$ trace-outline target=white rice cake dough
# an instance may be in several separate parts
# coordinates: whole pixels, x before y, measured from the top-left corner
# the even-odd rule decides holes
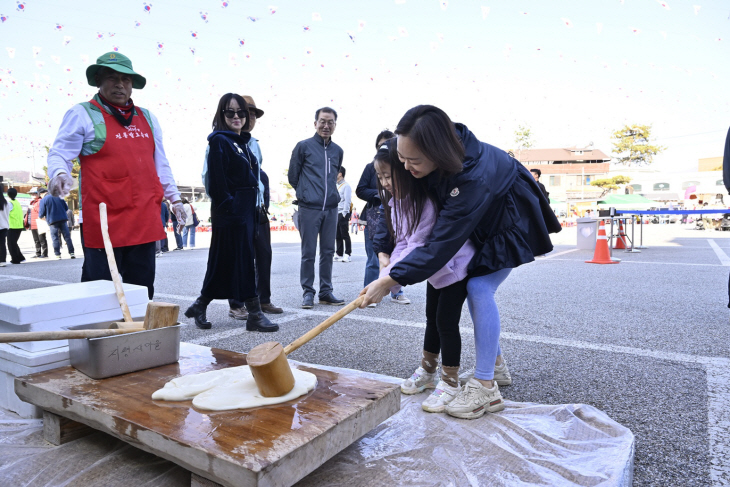
[[[193,406],[200,409],[218,411],[236,409],[244,409],[286,402],[306,394],[316,386],[317,380],[316,376],[311,373],[292,368],[295,384],[293,389],[285,395],[277,397],[265,397],[261,395],[248,365],[245,365],[178,377],[166,383],[163,388],[153,393],[152,400],[175,401],[182,401],[192,399]]]

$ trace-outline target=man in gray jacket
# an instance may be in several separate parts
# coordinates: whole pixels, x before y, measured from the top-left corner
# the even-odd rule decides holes
[[[301,240],[301,255],[300,280],[303,290],[303,298],[302,309],[312,309],[314,299],[314,264],[318,236],[320,246],[319,269],[320,280],[319,293],[320,304],[342,305],[345,301],[334,296],[331,278],[337,223],[337,212],[339,197],[336,180],[343,158],[343,150],[330,139],[336,127],[337,113],[333,108],[323,107],[316,111],[314,124],[316,132],[313,137],[299,142],[293,150],[288,173],[289,184],[295,189],[299,208],[299,229]]]

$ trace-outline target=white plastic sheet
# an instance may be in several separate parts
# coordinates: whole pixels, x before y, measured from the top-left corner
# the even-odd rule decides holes
[[[402,396],[402,410],[297,483],[298,487],[323,486],[395,485],[402,486],[590,486],[631,486],[633,474],[634,435],[595,407],[580,404],[560,405],[542,405],[506,401],[506,408],[502,413],[488,414],[478,420],[463,420],[422,411],[420,404],[427,397],[426,393],[413,396]],[[99,432],[55,448],[43,441],[41,420],[23,420],[0,411],[0,485],[43,487],[97,485],[112,486],[190,486],[190,473],[174,464]],[[348,370],[366,377],[394,382],[398,379]]]

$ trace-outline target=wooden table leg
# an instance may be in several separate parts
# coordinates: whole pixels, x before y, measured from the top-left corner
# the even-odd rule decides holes
[[[222,485],[203,477],[191,472],[191,487],[222,487]]]
[[[50,443],[57,446],[93,433],[95,430],[83,424],[66,418],[47,411],[43,411],[44,439]]]

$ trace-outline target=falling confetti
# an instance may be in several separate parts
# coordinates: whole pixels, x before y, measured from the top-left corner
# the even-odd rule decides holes
[[[191,36],[195,39],[197,40],[198,38],[198,33],[195,31],[189,31],[191,32]]]
[[[115,35],[115,33],[111,32],[109,32],[108,35],[108,37],[114,37]]]
[[[72,68],[67,66],[63,69],[67,72],[71,72],[72,70]]]
[[[239,47],[243,47],[245,44],[245,39],[241,38],[240,39],[239,37],[238,42]]]
[[[67,45],[71,42],[72,38],[71,36],[64,36],[63,40],[63,44],[61,45]]]
[[[202,10],[199,14],[202,20],[206,23],[208,23],[208,12],[202,12]]]
[[[119,47],[115,45],[113,46],[112,47],[113,51],[117,52],[119,51]]]
[[[442,10],[446,10],[448,7],[448,0],[440,0],[439,2]]]
[[[42,49],[43,48],[39,47],[35,46],[34,48],[33,46],[33,57],[36,58],[40,53]]]
[[[8,16],[1,14],[0,15],[0,23],[3,23],[7,21],[8,20]]]
[[[362,20],[359,20],[358,23],[358,31],[362,32],[365,27],[366,23],[366,22]]]
[[[312,16],[312,20],[315,21],[321,21],[322,19],[320,14],[318,13],[313,13]]]
[[[134,26],[135,29],[140,27],[141,26],[141,22],[139,21],[135,21]]]
[[[272,15],[276,13],[278,9],[278,7],[274,6],[269,6],[269,10],[271,15]]]
[[[573,25],[571,21],[569,19],[565,18],[561,18],[561,20],[564,24],[566,27],[571,28],[573,27]]]
[[[304,27],[303,25],[303,29],[305,32],[310,30],[310,27],[305,25]]]
[[[56,25],[55,23],[55,28],[54,30],[59,32],[62,31],[63,27],[63,25],[57,23]]]
[[[230,2],[226,1],[222,1],[222,3],[221,7],[223,8],[227,8],[230,4]]]
[[[634,34],[638,34],[637,35],[641,33],[641,30],[637,28],[632,27],[631,30]]]
[[[149,14],[151,12],[152,4],[144,3],[143,4],[144,10]]]
[[[10,58],[14,58],[15,54],[15,48],[13,48],[7,47],[6,49]]]
[[[158,55],[161,55],[164,50],[164,43],[160,42],[157,42],[156,46],[158,53]]]
[[[347,34],[350,39],[354,44],[355,41],[355,37],[353,33],[349,31],[348,30]]]
[[[96,39],[99,40],[103,40],[104,38],[104,33],[98,32],[97,31]]]
[[[661,0],[657,0],[660,5],[667,10],[670,10],[670,8],[666,1]]]
[[[258,21],[259,20],[261,20],[258,17],[248,16],[247,19],[254,23]]]
[[[17,1],[16,4],[17,2],[16,10],[22,12],[24,12],[26,8],[26,4],[25,2]]]
[[[486,19],[490,12],[490,7],[486,6],[481,6],[481,9],[482,19]]]
[[[195,55],[196,49],[193,47],[191,47],[189,48],[192,54]]]

